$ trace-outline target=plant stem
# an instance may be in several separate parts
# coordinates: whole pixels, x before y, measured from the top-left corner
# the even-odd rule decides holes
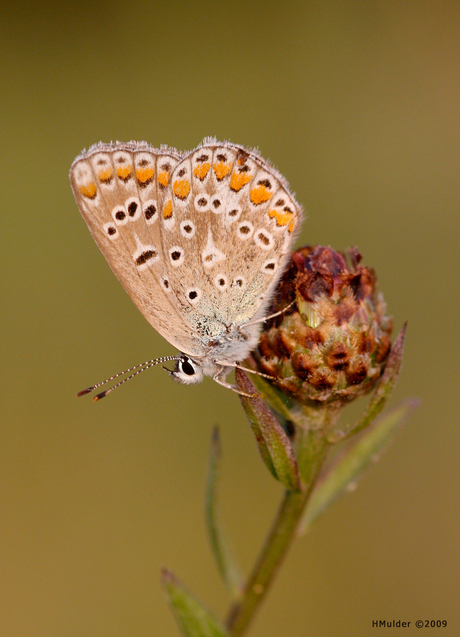
[[[317,477],[325,459],[329,445],[325,439],[323,431],[313,430],[307,431],[298,432],[302,440],[300,441],[304,458],[302,476],[305,487],[303,491],[286,490],[276,518],[260,555],[245,588],[243,597],[231,607],[226,623],[229,634],[233,637],[241,637],[252,620],[257,609],[266,595],[280,565],[290,546],[308,501]]]

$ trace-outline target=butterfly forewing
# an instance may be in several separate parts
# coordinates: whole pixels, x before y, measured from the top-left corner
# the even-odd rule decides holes
[[[154,149],[143,143],[126,144],[99,144],[77,158],[71,168],[71,183],[78,206],[95,240],[113,271],[144,316],[160,334],[180,350],[192,355],[200,352],[199,343],[187,324],[179,319],[178,309],[168,276],[159,220],[160,215],[164,209],[171,172],[181,157],[170,149]]]

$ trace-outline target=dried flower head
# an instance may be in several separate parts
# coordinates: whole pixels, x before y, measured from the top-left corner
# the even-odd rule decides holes
[[[276,312],[292,304],[288,310],[267,323],[262,333],[258,349],[254,354],[259,370],[273,376],[276,386],[303,403],[318,401],[323,404],[334,402],[347,402],[371,390],[382,373],[390,350],[391,319],[385,315],[383,296],[375,291],[376,278],[373,270],[360,264],[361,256],[354,247],[343,253],[336,252],[330,247],[306,246],[293,253],[290,264],[280,282],[271,311]]]

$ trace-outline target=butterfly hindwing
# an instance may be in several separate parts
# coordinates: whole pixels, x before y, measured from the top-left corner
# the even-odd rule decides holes
[[[169,217],[162,221],[163,242],[171,281],[184,318],[194,330],[202,330],[204,324],[208,337],[218,336],[229,325],[242,325],[263,312],[270,299],[270,293],[282,273],[293,239],[293,230],[300,222],[301,210],[290,193],[284,179],[260,157],[240,146],[208,140],[181,160],[174,169],[168,189],[170,198]]]

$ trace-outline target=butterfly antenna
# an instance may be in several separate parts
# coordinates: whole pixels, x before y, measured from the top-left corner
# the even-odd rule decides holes
[[[114,375],[105,380],[87,388],[77,393],[77,398],[92,392],[98,388],[115,379],[123,375],[131,372],[137,370],[136,372],[130,375],[106,390],[96,395],[92,400],[97,401],[104,397],[109,393],[129,380],[149,368],[161,363],[171,361],[178,360],[179,356],[168,356],[150,360],[135,366]]]

